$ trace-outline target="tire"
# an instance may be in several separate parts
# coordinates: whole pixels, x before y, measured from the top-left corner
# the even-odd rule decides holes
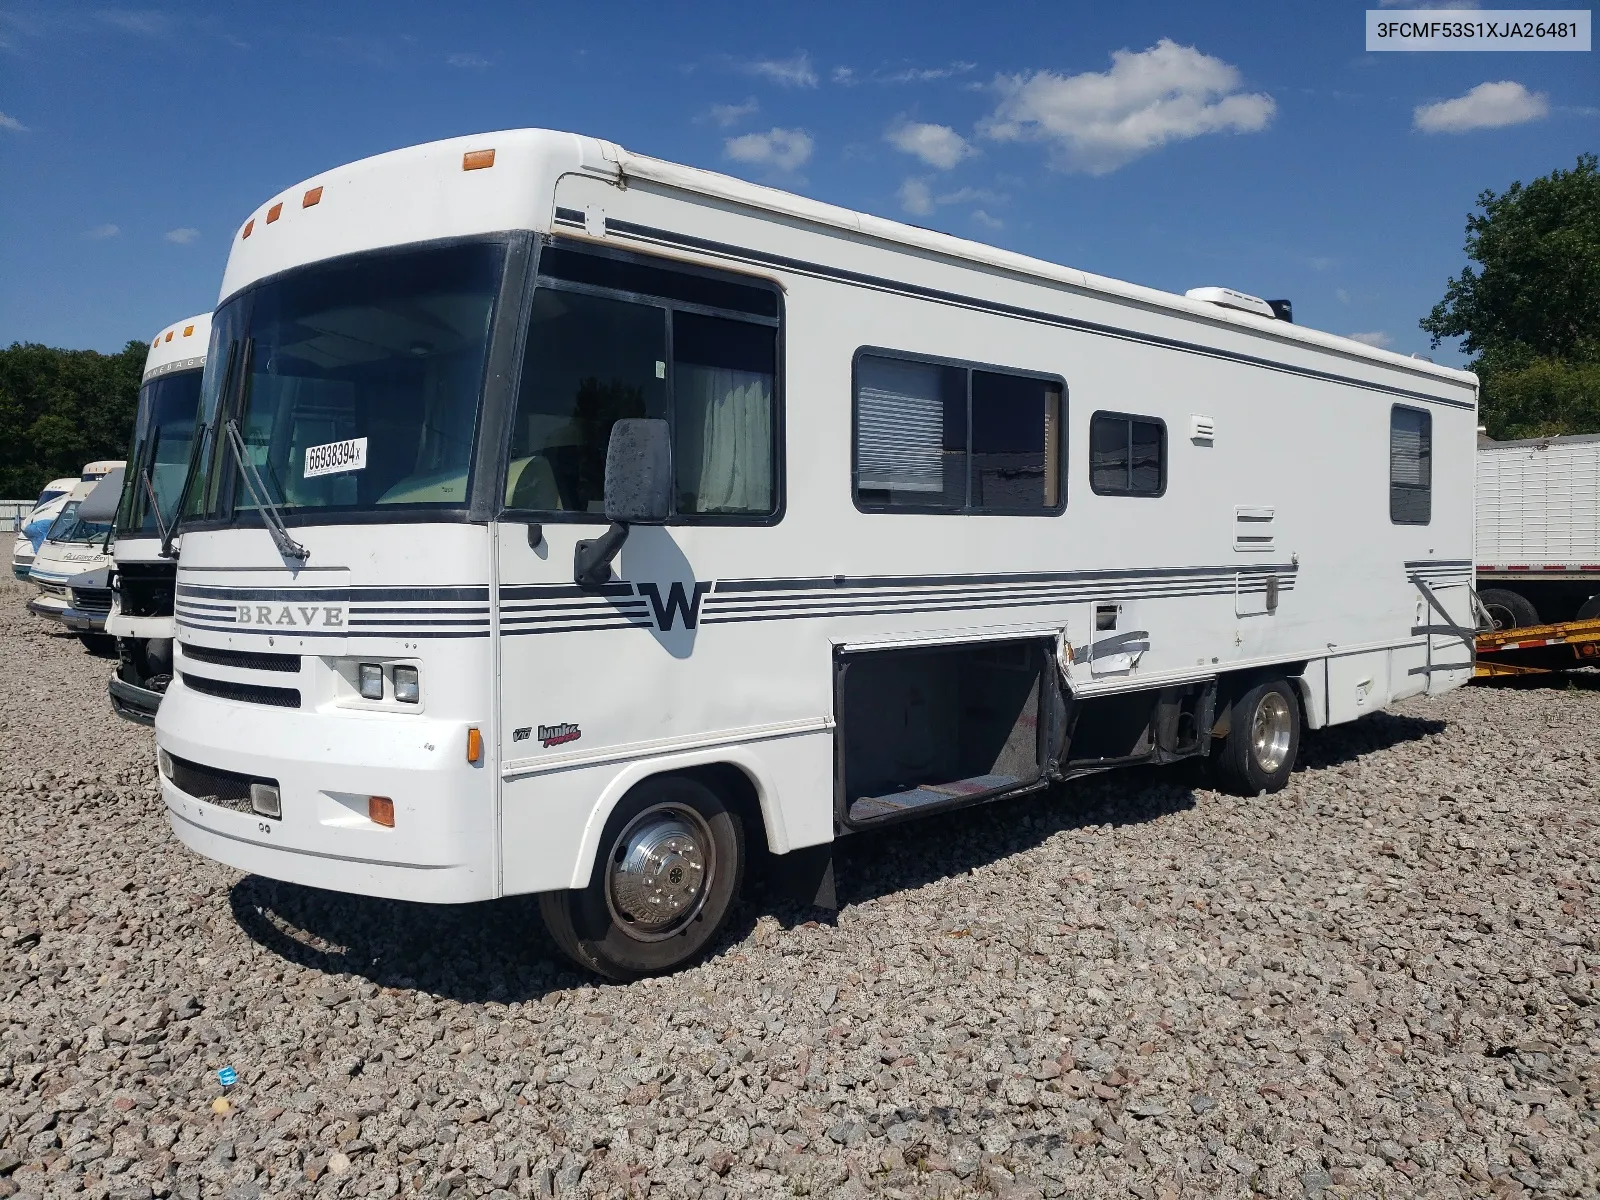
[[[1297,757],[1301,725],[1300,706],[1293,685],[1279,678],[1256,685],[1235,700],[1230,709],[1229,733],[1211,752],[1214,773],[1221,789],[1237,795],[1252,797],[1281,790],[1287,783]]]
[[[1574,618],[1577,621],[1586,621],[1600,619],[1600,596],[1593,596],[1586,600],[1579,608]]]
[[[82,644],[91,654],[102,658],[116,657],[116,638],[102,633],[83,633],[78,636]]]
[[[638,785],[619,804],[607,822],[589,887],[541,894],[540,913],[556,945],[577,964],[618,983],[676,970],[701,956],[725,924],[740,890],[745,866],[745,835],[738,814],[715,792],[699,781],[682,776],[661,776]],[[698,885],[692,887],[672,871],[702,872]],[[668,910],[655,914],[650,906],[666,905]]]
[[[1503,589],[1487,589],[1479,593],[1479,600],[1494,621],[1494,629],[1499,630],[1534,626],[1541,623],[1539,615],[1533,604],[1519,593]]]

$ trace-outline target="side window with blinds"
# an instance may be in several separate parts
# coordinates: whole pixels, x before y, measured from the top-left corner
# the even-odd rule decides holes
[[[856,359],[854,402],[855,438],[855,501],[861,510],[1043,514],[1062,510],[1062,386],[1059,380],[951,363],[863,352]]]
[[[1166,486],[1166,431],[1164,422],[1156,418],[1117,413],[1100,412],[1093,415],[1090,430],[1090,481],[1093,492],[1103,495],[1156,497],[1163,494]]]
[[[1422,410],[1396,406],[1391,409],[1390,438],[1390,514],[1392,523],[1427,525],[1431,519],[1431,414]]]

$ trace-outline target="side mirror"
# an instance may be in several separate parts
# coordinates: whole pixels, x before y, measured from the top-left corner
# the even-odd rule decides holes
[[[610,521],[628,524],[664,524],[669,517],[672,494],[672,464],[669,426],[665,420],[653,418],[631,418],[615,421],[610,434],[604,480],[605,514]]]
[[[605,475],[605,514],[612,525],[599,539],[577,541],[574,553],[574,582],[586,590],[601,590],[612,577],[611,563],[626,540],[631,524],[665,524],[671,512],[672,474],[670,432],[666,420],[650,418],[632,418],[615,421],[608,444]]]

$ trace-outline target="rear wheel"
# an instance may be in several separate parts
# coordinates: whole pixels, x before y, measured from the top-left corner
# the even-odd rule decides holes
[[[1540,624],[1539,614],[1531,602],[1518,593],[1503,589],[1487,589],[1479,593],[1479,600],[1493,621],[1495,630],[1529,627]]]
[[[1281,679],[1260,683],[1240,696],[1230,708],[1229,734],[1212,751],[1213,769],[1222,788],[1237,795],[1252,796],[1280,790],[1286,785],[1297,756],[1300,733],[1300,707],[1292,685]]]
[[[1584,621],[1600,619],[1600,596],[1594,596],[1585,601],[1579,608],[1574,619],[1580,621]]]
[[[737,814],[714,791],[692,778],[668,776],[646,781],[629,793],[609,818],[589,887],[542,894],[540,912],[555,943],[575,962],[613,980],[624,981],[677,969],[702,954],[728,918],[742,881],[745,853],[743,829]]]

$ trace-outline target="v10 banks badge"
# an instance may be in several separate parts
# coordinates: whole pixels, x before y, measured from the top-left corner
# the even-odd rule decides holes
[[[537,732],[539,740],[544,748],[549,748],[578,740],[581,736],[581,728],[575,724],[564,723],[548,726],[539,724]]]

